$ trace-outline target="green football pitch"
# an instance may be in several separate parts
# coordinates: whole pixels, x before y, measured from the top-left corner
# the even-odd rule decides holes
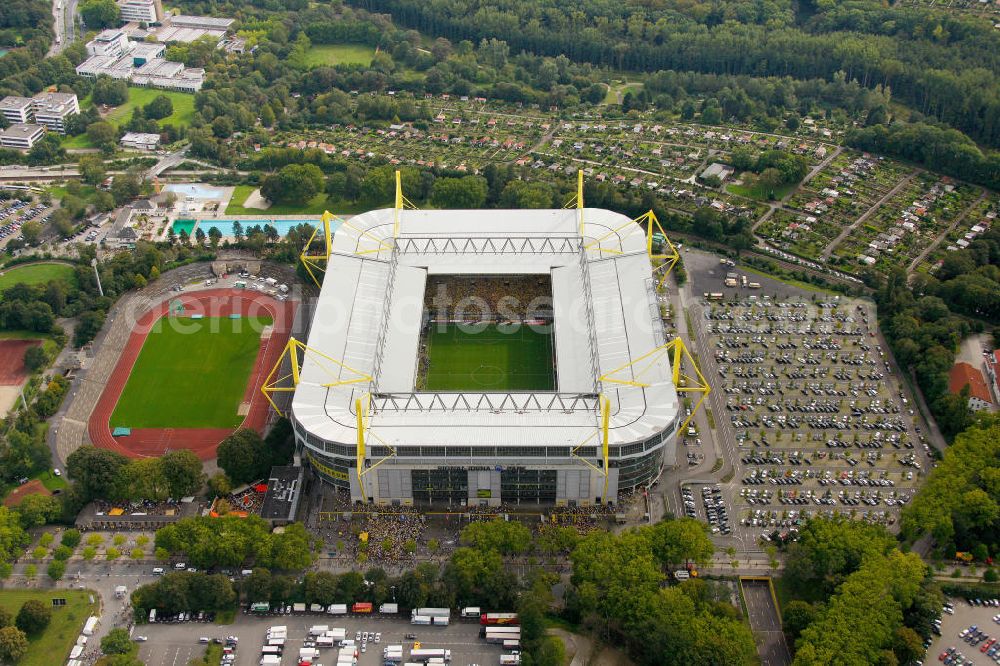
[[[477,325],[471,331],[469,326],[431,324],[431,331],[428,335],[428,365],[424,384],[427,391],[550,391],[555,389],[555,375],[551,334],[524,326]]]
[[[245,394],[247,383],[258,353],[262,328],[272,323],[269,317],[230,319],[226,317],[195,319],[188,317],[164,317],[157,321],[147,337],[111,418],[110,427],[147,428],[230,428],[238,426],[244,418],[237,413]]]

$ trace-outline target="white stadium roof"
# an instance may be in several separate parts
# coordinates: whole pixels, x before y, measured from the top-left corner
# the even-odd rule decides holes
[[[355,400],[372,392],[369,434],[388,445],[578,445],[599,430],[598,392],[610,399],[610,444],[638,441],[669,428],[679,412],[667,354],[645,355],[664,344],[645,231],[626,217],[604,209],[583,209],[585,247],[581,249],[578,210],[400,210],[399,237],[393,242],[395,209],[374,210],[347,220],[336,230],[307,345],[319,353],[306,353],[292,407],[296,419],[312,436],[351,445],[357,442]],[[426,277],[435,274],[549,274],[552,286],[557,382],[556,393],[435,393],[414,391]],[[614,378],[641,381],[642,387],[598,379],[621,368]]]

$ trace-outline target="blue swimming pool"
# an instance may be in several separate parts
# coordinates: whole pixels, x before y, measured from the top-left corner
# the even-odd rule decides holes
[[[259,220],[238,220],[244,231],[254,226],[263,226],[267,224],[275,228],[280,236],[285,236],[293,228],[305,224],[315,227],[319,226],[319,219],[261,219]],[[199,220],[198,227],[208,234],[211,228],[216,228],[224,236],[233,237],[233,225],[236,220]],[[339,226],[339,222],[331,223],[331,233]]]

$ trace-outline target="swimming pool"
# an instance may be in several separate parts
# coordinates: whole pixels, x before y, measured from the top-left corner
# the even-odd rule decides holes
[[[224,236],[233,237],[233,224],[238,221],[244,231],[255,226],[263,226],[267,224],[275,228],[280,236],[285,236],[293,228],[305,224],[309,225],[314,228],[320,225],[319,219],[264,219],[234,220],[230,219],[208,220],[203,220],[198,221],[198,228],[208,234],[211,228],[216,228]],[[330,225],[332,234],[339,226],[339,222],[335,222]]]
[[[220,200],[224,198],[225,193],[223,189],[217,188],[202,184],[168,184],[163,187],[163,191],[175,193],[179,197],[189,197],[193,199],[212,200]]]

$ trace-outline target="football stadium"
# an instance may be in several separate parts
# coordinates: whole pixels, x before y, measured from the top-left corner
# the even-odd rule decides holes
[[[665,340],[656,288],[672,264],[657,249],[670,246],[651,213],[636,220],[607,210],[582,207],[582,180],[575,208],[540,210],[415,210],[403,206],[371,211],[342,222],[332,233],[329,214],[316,235],[320,253],[302,257],[321,286],[306,342],[291,339],[282,360],[265,383],[264,392],[294,391],[288,411],[304,461],[321,480],[349,492],[352,501],[388,505],[498,506],[501,502],[577,506],[615,503],[618,495],[646,485],[675,460],[677,431],[682,427],[684,391],[709,391],[696,367],[688,377],[681,368],[695,365],[679,340]]]

